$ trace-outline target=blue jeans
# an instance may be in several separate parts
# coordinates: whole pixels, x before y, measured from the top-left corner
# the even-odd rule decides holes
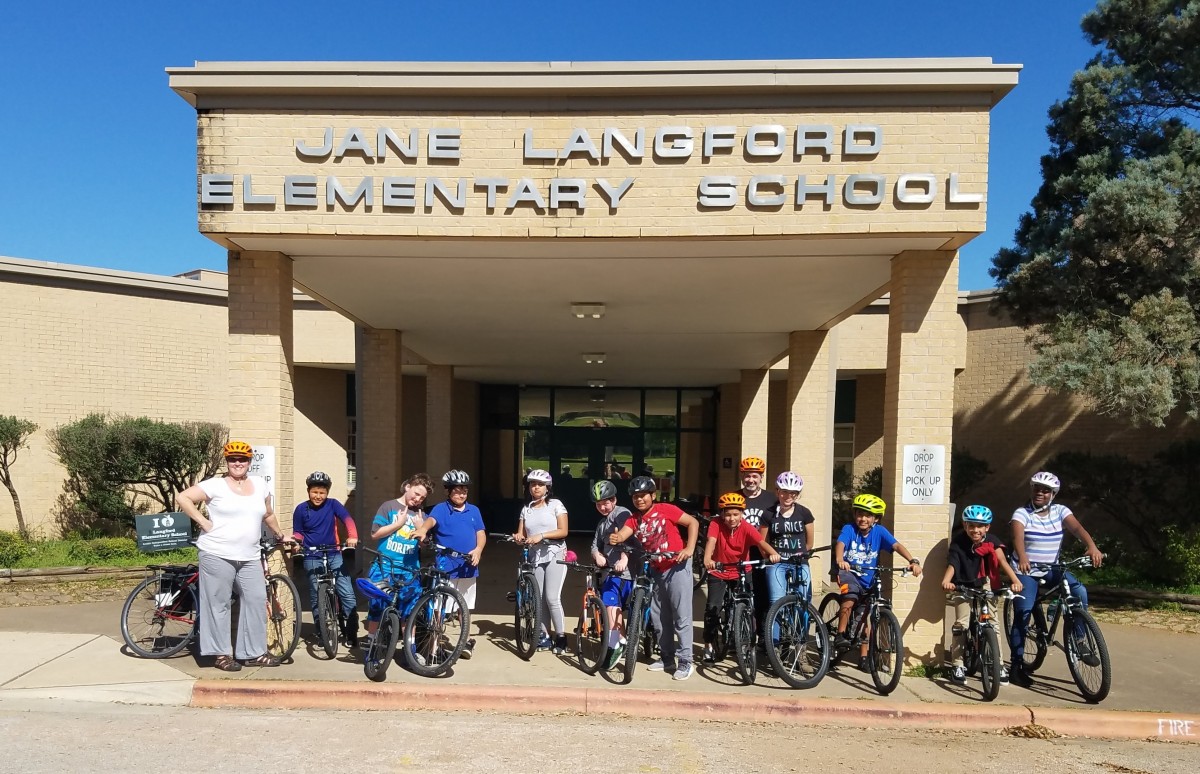
[[[355,612],[357,604],[350,577],[345,572],[343,566],[343,558],[340,552],[330,552],[329,557],[329,566],[335,575],[335,590],[340,601],[343,615],[347,617]],[[310,602],[310,607],[316,623],[318,616],[318,581],[319,575],[323,568],[323,563],[320,558],[312,557],[304,557],[304,568],[308,578]]]
[[[1020,664],[1023,658],[1025,638],[1036,597],[1043,588],[1060,585],[1063,570],[1056,570],[1044,576],[1045,584],[1039,584],[1039,578],[1017,574],[1018,578],[1024,588],[1020,596],[1012,600],[1013,610],[1013,624],[1008,634],[1012,661],[1014,665]],[[1069,573],[1065,574],[1071,593],[1079,599],[1086,610],[1088,603],[1086,587]],[[1086,628],[1081,621],[1075,621],[1074,633],[1077,638],[1086,637]]]
[[[768,606],[773,604],[788,593],[786,577],[788,570],[796,571],[795,566],[787,563],[778,563],[765,567],[765,573],[767,588]],[[811,600],[811,573],[808,565],[804,564],[799,567],[801,582],[800,594],[807,601]],[[779,633],[777,624],[772,631],[773,642],[778,642]]]

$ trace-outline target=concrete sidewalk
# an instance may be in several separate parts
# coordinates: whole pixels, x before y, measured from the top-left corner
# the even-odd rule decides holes
[[[763,669],[755,686],[740,686],[730,662],[700,669],[685,683],[640,667],[631,686],[622,686],[604,673],[590,678],[579,670],[572,656],[539,652],[527,663],[512,652],[512,619],[495,615],[476,615],[480,633],[474,659],[459,661],[449,675],[436,679],[419,678],[395,664],[383,685],[369,682],[363,674],[359,652],[344,650],[332,662],[303,639],[291,662],[277,668],[256,668],[229,674],[201,666],[189,652],[156,662],[126,654],[119,633],[120,602],[0,609],[0,700],[32,698],[203,706],[377,709],[486,709],[511,712],[557,711],[671,717],[818,723],[992,729],[1035,722],[1063,733],[1121,738],[1164,738],[1200,742],[1200,684],[1188,669],[1200,637],[1114,625],[1104,626],[1115,670],[1112,694],[1099,708],[1085,704],[1079,697],[1060,650],[1055,649],[1030,690],[1005,685],[995,703],[981,702],[977,680],[961,686],[924,678],[905,677],[892,696],[879,697],[867,676],[848,664],[833,670],[815,690],[795,691]]]

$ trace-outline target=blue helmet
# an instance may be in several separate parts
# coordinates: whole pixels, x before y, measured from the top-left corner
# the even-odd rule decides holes
[[[993,519],[993,515],[991,510],[985,506],[981,505],[970,505],[964,509],[961,520],[965,523],[972,523],[988,525],[992,523]]]

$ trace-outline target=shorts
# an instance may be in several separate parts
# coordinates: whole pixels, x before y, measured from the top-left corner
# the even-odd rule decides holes
[[[633,587],[633,581],[609,573],[605,578],[600,587],[600,594],[605,607],[625,607]]]
[[[867,589],[863,585],[859,576],[852,572],[846,571],[839,571],[838,580],[842,588],[841,595],[843,599],[855,600],[866,593]]]

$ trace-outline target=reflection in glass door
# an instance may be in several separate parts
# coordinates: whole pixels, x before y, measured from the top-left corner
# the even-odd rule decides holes
[[[555,434],[555,496],[563,502],[568,511],[571,531],[592,531],[600,518],[591,501],[590,489],[593,484],[602,479],[611,479],[618,489],[618,504],[630,507],[630,499],[627,492],[628,480],[639,471],[640,459],[636,459],[638,434],[636,430],[616,428],[557,428]]]

